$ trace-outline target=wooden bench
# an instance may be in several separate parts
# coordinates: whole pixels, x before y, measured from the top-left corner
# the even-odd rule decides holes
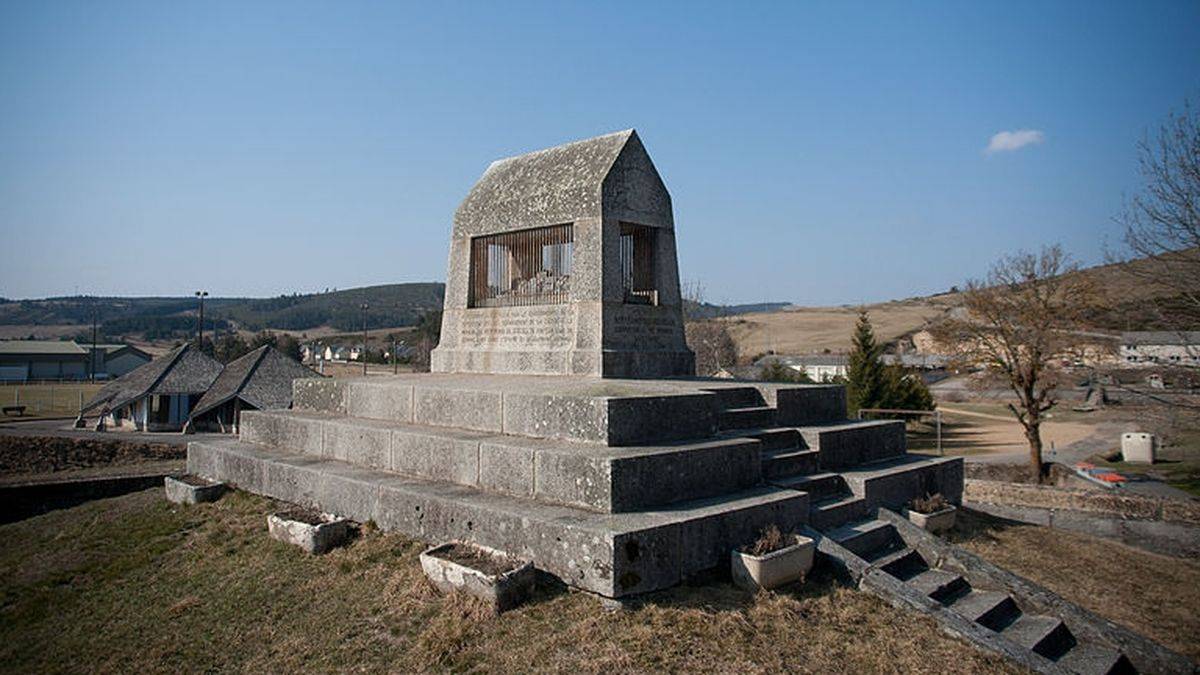
[[[2,411],[5,416],[15,414],[19,416],[23,416],[27,407],[26,405],[10,405],[2,407]]]

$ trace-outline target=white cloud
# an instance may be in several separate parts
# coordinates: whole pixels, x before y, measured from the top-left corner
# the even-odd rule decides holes
[[[1044,141],[1045,135],[1041,130],[1023,129],[1012,131],[1000,131],[992,136],[985,151],[988,154],[1003,152],[1014,151],[1030,145],[1038,144]]]

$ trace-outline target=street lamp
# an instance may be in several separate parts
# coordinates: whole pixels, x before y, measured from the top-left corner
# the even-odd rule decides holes
[[[363,313],[363,349],[361,354],[363,369],[363,376],[367,375],[367,351],[368,344],[367,321],[367,311],[369,307],[368,303],[364,302],[360,306]]]
[[[199,302],[199,311],[197,329],[198,334],[197,343],[197,348],[202,351],[203,349],[203,322],[204,300],[209,294],[207,290],[199,290],[194,293]]]

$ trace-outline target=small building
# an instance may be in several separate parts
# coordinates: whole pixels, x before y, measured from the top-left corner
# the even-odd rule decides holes
[[[29,340],[16,340],[12,341],[0,341],[0,381],[59,380],[79,380],[86,379],[88,375],[88,352],[73,341]]]
[[[1119,351],[1119,359],[1123,364],[1141,367],[1158,366],[1200,366],[1200,331],[1139,331],[1122,333]]]
[[[95,428],[129,428],[140,431],[178,431],[182,429],[195,405],[214,382],[222,370],[221,363],[186,343],[161,357],[145,364],[106,384],[82,410],[75,426],[83,426],[85,418],[94,416],[97,420]]]
[[[195,406],[183,431],[214,430],[237,433],[240,425],[240,413],[244,410],[290,409],[292,403],[293,381],[297,379],[323,377],[267,344],[226,365]]]
[[[152,355],[133,345],[119,344],[96,344],[94,350],[91,344],[86,345],[86,351],[93,352],[92,361],[89,367],[94,368],[96,379],[110,379],[120,377],[153,360]]]
[[[808,355],[782,356],[768,356],[759,360],[755,365],[760,368],[771,363],[777,363],[803,373],[814,382],[830,382],[847,375],[849,361],[847,356],[843,354],[810,354]]]

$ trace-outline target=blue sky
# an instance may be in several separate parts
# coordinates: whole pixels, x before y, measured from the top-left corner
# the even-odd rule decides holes
[[[717,302],[781,300],[807,304],[854,303],[937,292],[983,272],[1001,254],[1058,241],[1086,264],[1099,261],[1124,197],[1138,188],[1135,142],[1190,97],[1200,105],[1200,2],[960,3],[683,3],[43,2],[6,0],[0,11],[0,296],[185,294],[202,287],[217,295],[265,295],[443,278],[453,209],[492,159],[625,128],[637,128],[673,195],[682,278],[701,281]]]

